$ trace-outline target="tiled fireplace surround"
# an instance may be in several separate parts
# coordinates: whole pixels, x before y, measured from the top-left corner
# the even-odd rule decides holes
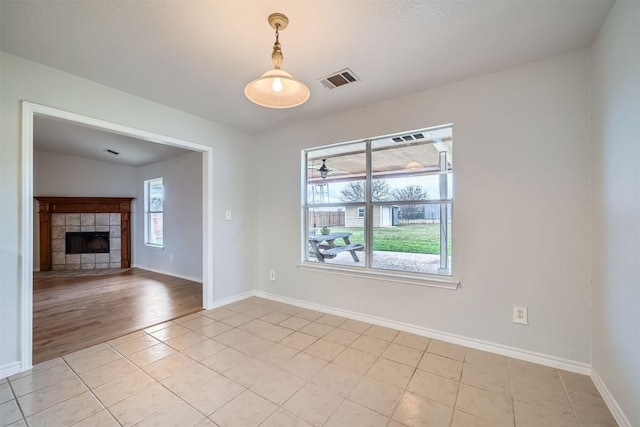
[[[112,268],[121,268],[121,213],[53,213],[51,217],[52,270],[66,270]],[[78,232],[101,231],[110,233],[110,253],[83,254],[65,254],[65,232]]]
[[[129,268],[131,263],[131,198],[101,197],[36,197],[39,207],[40,241],[40,271],[112,268]],[[110,253],[65,254],[66,239],[65,232],[94,232],[110,232]]]

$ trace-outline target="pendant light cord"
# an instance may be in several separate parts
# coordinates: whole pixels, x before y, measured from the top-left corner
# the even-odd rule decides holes
[[[273,47],[272,58],[274,69],[280,69],[283,61],[283,56],[281,48],[279,41],[279,32],[280,24],[276,23],[275,26],[276,32],[275,30],[276,39]]]

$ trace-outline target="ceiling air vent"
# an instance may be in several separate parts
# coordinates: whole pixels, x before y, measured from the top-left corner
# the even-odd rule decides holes
[[[105,152],[116,156],[120,154],[120,153],[108,148],[105,148],[103,151]]]
[[[354,83],[361,80],[349,69],[345,69],[340,71],[319,79],[316,81],[319,81],[321,85],[327,89],[332,89],[352,83]]]
[[[421,133],[416,133],[418,134],[408,135],[404,135],[400,136],[392,137],[393,142],[398,142],[411,141],[419,139],[424,139],[424,135]]]

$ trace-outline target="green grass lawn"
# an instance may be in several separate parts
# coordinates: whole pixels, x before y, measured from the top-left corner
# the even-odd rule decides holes
[[[403,252],[412,253],[435,254],[440,254],[440,224],[412,224],[392,227],[386,227],[374,228],[373,241],[373,251],[379,251]],[[332,233],[345,232],[353,233],[350,237],[351,243],[364,243],[364,232],[363,228],[357,227],[345,227],[331,226],[330,228]],[[451,245],[450,241],[451,233],[449,228],[449,241],[448,248],[450,254],[451,252]],[[340,245],[344,243],[337,240],[336,244]]]

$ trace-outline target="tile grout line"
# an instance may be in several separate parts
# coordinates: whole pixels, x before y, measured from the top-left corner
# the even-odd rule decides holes
[[[87,389],[102,408],[107,411],[116,422],[121,426],[122,425],[102,402],[93,392],[93,391],[85,382],[80,376],[69,364],[66,359],[60,357],[78,379]],[[73,424],[76,424],[100,412],[101,411],[97,411],[81,419]],[[98,368],[103,366],[111,362],[109,362],[99,366],[95,368]],[[81,393],[73,397],[78,397]],[[106,344],[110,347],[107,342]],[[66,401],[72,398],[65,400]]]
[[[458,381],[458,385],[456,395],[456,397],[454,401],[454,405],[450,425],[452,425],[454,420],[456,411],[457,409],[458,399],[460,395],[460,391],[462,384],[462,380],[464,373],[466,363],[463,359],[460,374]],[[426,350],[425,348],[425,355],[427,352],[428,346]],[[466,359],[466,349],[465,351],[465,361]]]
[[[13,388],[13,386],[8,376],[7,379],[7,383],[10,389],[15,401],[16,405],[18,408],[22,417],[22,421],[24,421],[24,423],[28,425],[26,419],[23,408],[18,399],[18,397]],[[25,377],[20,377],[23,378]]]
[[[557,370],[556,369],[556,373],[558,376],[562,385],[565,396],[572,410],[573,415],[576,421],[576,422],[581,423],[578,419],[577,412],[575,409],[574,405],[568,393],[569,392],[567,388],[566,384],[564,380]]]
[[[394,414],[408,390],[407,388],[417,369],[417,367],[415,367],[410,379],[402,390],[402,393],[399,400],[395,404],[390,412],[390,414],[387,418],[391,421],[392,420],[396,421],[393,417]],[[377,356],[375,361],[368,370],[363,376],[363,380],[366,376],[368,372],[369,373],[375,364],[382,356],[386,350],[391,344],[392,341],[387,344],[384,350],[380,354],[380,356]],[[364,336],[365,332],[370,328],[367,328],[360,336]],[[376,412],[378,411],[373,410]],[[426,353],[426,347],[425,350]],[[404,423],[399,423],[402,424]]]
[[[509,377],[509,382],[511,397],[511,402],[513,417],[513,425],[515,426],[517,425],[516,420],[515,399],[513,383],[513,377],[512,373],[511,364],[512,364],[510,359],[507,359],[507,365]]]

